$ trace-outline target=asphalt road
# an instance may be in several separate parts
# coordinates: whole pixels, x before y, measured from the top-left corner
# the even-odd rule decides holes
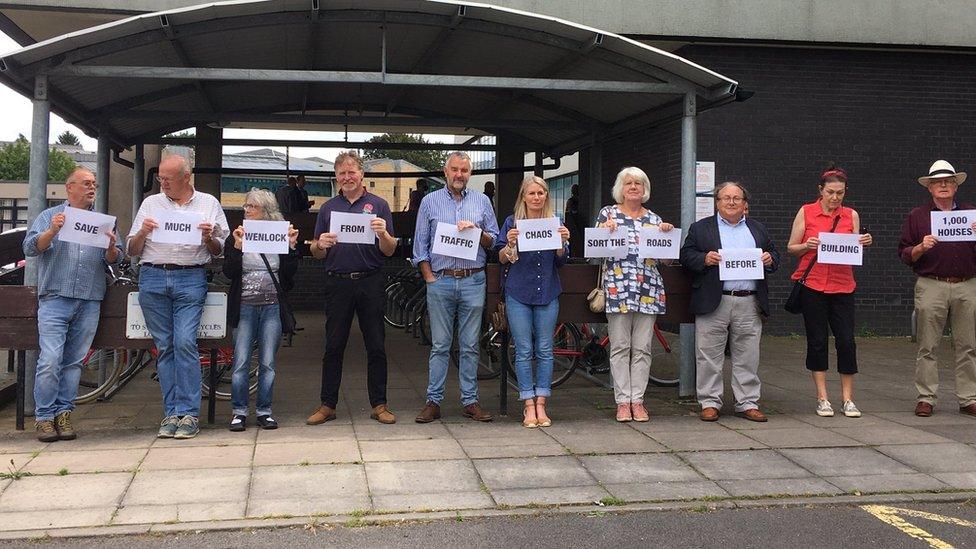
[[[850,506],[822,506],[810,507],[629,512],[625,513],[549,514],[388,524],[369,526],[327,526],[146,536],[131,536],[60,540],[0,541],[0,547],[63,547],[140,549],[150,547],[196,548],[281,547],[293,548],[326,547],[382,548],[391,547],[457,548],[464,547],[544,548],[655,547],[665,546],[705,548],[786,547],[802,548],[833,547],[880,547],[884,549],[938,547],[937,541],[956,547],[976,547],[976,501],[961,504],[891,505],[970,523],[954,524],[927,517],[900,515],[893,520],[902,524],[900,528],[885,522],[860,507]],[[919,529],[937,539],[932,542],[911,537],[905,530],[920,536]]]

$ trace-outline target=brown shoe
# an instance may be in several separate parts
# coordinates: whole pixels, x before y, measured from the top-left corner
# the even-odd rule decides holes
[[[428,423],[441,418],[440,406],[438,404],[428,401],[420,413],[415,419],[415,422],[420,423]]]
[[[60,439],[53,420],[36,421],[35,428],[38,440],[42,442],[53,442]]]
[[[336,419],[335,409],[324,405],[320,405],[313,414],[308,417],[306,421],[306,425],[318,425]]]
[[[737,412],[735,416],[741,417],[750,421],[759,422],[766,422],[767,418],[760,410],[755,408],[753,409],[749,409],[741,412]]]
[[[481,407],[479,403],[476,402],[464,407],[462,413],[464,416],[480,422],[490,422],[493,418],[490,414]]]
[[[708,422],[713,422],[718,420],[719,416],[719,412],[718,408],[712,407],[703,407],[700,413],[700,420]]]
[[[59,436],[59,440],[73,440],[77,438],[76,430],[74,430],[71,422],[70,411],[64,411],[56,416],[54,421],[56,430]]]
[[[383,424],[394,424],[396,421],[396,417],[388,408],[387,404],[380,404],[372,408],[371,418]]]
[[[925,402],[918,402],[914,412],[916,416],[921,417],[930,417],[933,413],[933,405],[929,403]]]
[[[959,408],[959,412],[967,415],[976,416],[976,403],[973,403],[966,406]]]

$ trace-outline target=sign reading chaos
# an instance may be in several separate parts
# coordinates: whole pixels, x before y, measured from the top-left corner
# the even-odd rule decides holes
[[[560,220],[556,217],[549,218],[516,220],[516,226],[519,231],[517,245],[519,251],[559,250],[563,247],[562,240],[558,230],[560,226]]]
[[[661,231],[658,227],[643,227],[640,233],[640,237],[638,257],[642,258],[665,259],[675,259],[679,258],[681,243],[681,229],[675,228],[666,232]]]
[[[329,232],[337,235],[337,241],[340,243],[359,244],[373,244],[377,236],[370,226],[371,221],[376,217],[372,214],[361,214],[338,212],[331,212],[330,217],[330,227]]]
[[[58,239],[65,242],[70,242],[105,249],[109,248],[109,239],[107,232],[112,230],[116,222],[116,217],[92,211],[66,206],[64,210],[65,222],[58,234]]]
[[[976,221],[976,210],[956,210],[952,211],[931,211],[931,222],[932,234],[939,242],[960,241],[976,241],[976,232],[974,232],[972,226],[974,221]]]
[[[163,211],[156,218],[158,225],[152,233],[151,240],[155,243],[200,245],[202,241],[202,231],[198,225],[205,220],[203,214],[196,212],[172,211]]]
[[[227,294],[222,292],[208,292],[197,333],[197,339],[223,339],[226,335]],[[153,339],[146,325],[145,318],[139,302],[139,292],[130,292],[127,297],[126,334],[127,339]]]
[[[824,264],[853,265],[861,266],[863,262],[863,246],[859,243],[860,234],[847,234],[822,232],[817,236],[820,240],[817,256],[817,262]]]
[[[606,228],[585,228],[584,233],[584,257],[589,258],[611,258],[620,259],[626,257],[628,252],[627,232],[619,230],[612,232]]]
[[[289,221],[251,220],[243,220],[244,235],[242,249],[244,253],[288,254],[289,250],[288,234],[289,226]]]
[[[732,280],[759,280],[764,279],[764,266],[761,260],[762,250],[758,248],[743,248],[739,249],[719,249],[718,252],[721,257],[719,265],[719,277],[721,281]]]
[[[438,222],[435,231],[431,252],[439,255],[469,260],[477,259],[482,230],[476,227],[466,229],[458,232],[457,225],[448,223]]]

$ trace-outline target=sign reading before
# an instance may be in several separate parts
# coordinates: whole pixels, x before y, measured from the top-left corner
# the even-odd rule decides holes
[[[718,252],[722,258],[719,264],[719,274],[720,280],[759,280],[764,279],[764,267],[761,260],[762,250],[758,248],[743,248],[741,249],[719,249]]]

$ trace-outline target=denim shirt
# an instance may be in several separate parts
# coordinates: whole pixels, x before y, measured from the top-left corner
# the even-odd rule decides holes
[[[69,242],[63,242],[57,235],[53,238],[49,247],[43,251],[38,250],[37,243],[39,236],[49,228],[54,215],[64,212],[66,203],[43,210],[33,222],[23,242],[23,249],[26,257],[36,257],[38,262],[38,296],[53,295],[68,298],[101,301],[104,297],[106,289],[105,269],[107,265],[105,258],[106,249]],[[120,243],[117,238],[116,245],[118,250],[117,263],[124,257]]]
[[[507,295],[526,305],[546,305],[561,294],[561,284],[557,269],[565,264],[569,256],[568,245],[564,245],[564,253],[561,257],[556,254],[556,250],[530,251],[518,251],[518,260],[508,265],[503,265],[502,268],[509,267],[505,285],[505,291]],[[513,216],[508,216],[496,238],[494,248],[499,250],[507,245],[507,232],[516,226]]]

